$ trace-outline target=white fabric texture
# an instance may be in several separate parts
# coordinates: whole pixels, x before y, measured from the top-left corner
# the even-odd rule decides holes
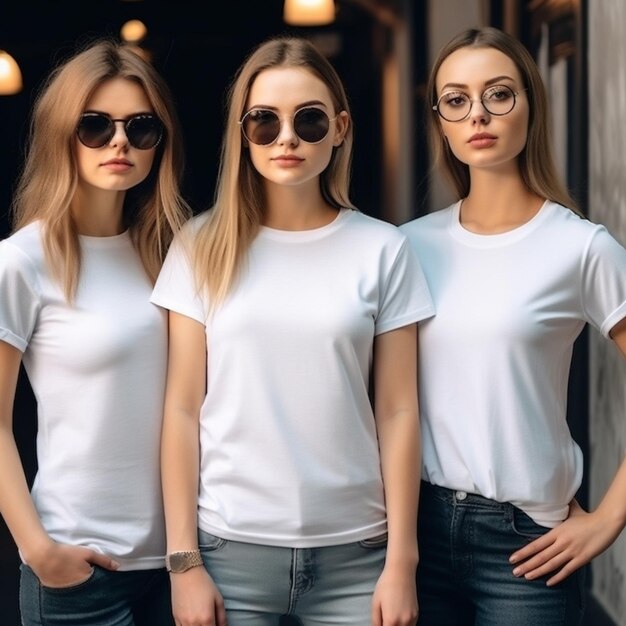
[[[422,264],[438,315],[420,326],[420,397],[424,461],[423,478],[437,485],[515,504],[541,525],[553,527],[567,516],[568,504],[580,485],[583,471],[582,451],[572,439],[566,420],[567,387],[573,344],[587,321],[606,336],[614,324],[626,316],[626,250],[601,226],[585,220],[562,206],[547,201],[533,219],[520,227],[500,235],[480,235],[465,230],[459,223],[460,203],[400,226],[411,241]]]
[[[31,495],[46,531],[59,543],[85,546],[111,556],[121,563],[121,570],[150,569],[164,566],[165,541],[159,466],[159,453],[167,354],[166,314],[149,301],[152,287],[127,233],[112,237],[80,237],[82,263],[75,303],[69,306],[57,282],[52,281],[44,260],[39,223],[30,224],[0,243],[0,339],[23,351],[23,362],[37,400],[38,416],[37,454],[38,469]]]
[[[424,276],[406,238],[394,226],[352,210],[342,209],[335,221],[319,229],[293,232],[262,228],[252,244],[240,279],[222,306],[209,318],[208,298],[196,296],[191,268],[180,244],[172,247],[153,292],[153,302],[205,324],[208,355],[208,390],[200,415],[201,479],[199,498],[199,525],[202,530],[230,540],[287,547],[320,547],[347,543],[372,536],[387,529],[375,423],[368,395],[374,336],[431,316],[433,309]]]

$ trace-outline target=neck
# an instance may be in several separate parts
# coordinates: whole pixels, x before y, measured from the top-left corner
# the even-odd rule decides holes
[[[323,199],[319,190],[318,182],[316,179],[306,191],[300,186],[289,187],[267,185],[266,190],[266,198],[267,202],[264,213],[263,222],[264,226],[281,230],[291,230],[296,231],[313,229],[322,227],[330,223],[336,218],[338,210],[332,207]]]
[[[525,186],[518,171],[498,172],[483,170],[472,170],[470,192],[462,202],[460,218],[461,224],[467,229],[474,232],[486,234],[494,234],[508,231],[520,226],[528,221],[539,211],[545,200]]]
[[[88,192],[82,188],[78,188],[70,204],[70,209],[79,234],[88,236],[101,237],[115,236],[122,233],[124,229],[123,218],[123,205],[125,192],[119,191],[92,190]]]

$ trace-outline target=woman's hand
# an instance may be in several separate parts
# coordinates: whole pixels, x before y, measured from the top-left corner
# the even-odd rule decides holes
[[[27,560],[27,563],[42,584],[47,587],[56,588],[75,586],[86,580],[91,576],[94,565],[113,571],[118,569],[119,563],[107,556],[85,547],[60,544],[50,540],[45,548]]]
[[[172,593],[172,608],[176,626],[226,626],[227,622],[223,599],[215,584],[204,567],[198,566],[181,573],[174,573],[170,574]]]
[[[376,585],[372,602],[372,626],[414,626],[417,620],[418,612],[415,573],[415,567],[396,568],[386,565]]]
[[[510,562],[517,565],[513,570],[514,576],[522,576],[530,580],[553,573],[547,582],[548,587],[561,582],[575,571],[586,564],[603,551],[615,540],[621,530],[621,526],[606,518],[599,509],[591,513],[585,512],[575,499],[570,504],[568,518],[558,526],[511,555]]]

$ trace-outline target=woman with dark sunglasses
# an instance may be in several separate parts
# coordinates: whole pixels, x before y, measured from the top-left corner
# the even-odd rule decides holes
[[[463,31],[442,49],[433,67],[427,93],[431,100],[430,135],[459,199],[453,205],[403,225],[423,265],[438,314],[420,326],[420,404],[423,438],[423,480],[419,511],[418,595],[420,602],[420,626],[576,626],[582,618],[585,591],[582,567],[614,541],[626,523],[626,460],[622,464],[604,497],[594,511],[587,514],[574,499],[582,478],[584,458],[566,423],[567,386],[574,341],[588,322],[626,354],[626,250],[601,226],[582,218],[557,173],[551,154],[547,96],[536,64],[521,42],[494,28]]]
[[[0,510],[21,554],[20,606],[23,625],[154,626],[173,624],[165,562],[165,534],[160,481],[159,455],[167,354],[167,320],[162,310],[149,302],[153,284],[173,235],[190,214],[179,192],[183,156],[178,125],[169,90],[154,68],[127,47],[107,40],[94,42],[55,69],[35,102],[28,155],[14,198],[14,233],[0,244]],[[11,429],[14,393],[22,361],[38,402],[37,473],[30,494]]]
[[[194,218],[169,253],[153,293],[153,301],[169,309],[170,350],[162,449],[162,468],[174,616],[179,626],[225,625],[278,625],[281,614],[295,616],[302,625],[414,624],[417,610],[414,576],[417,559],[415,534],[419,455],[416,371],[416,322],[434,312],[423,276],[405,237],[394,226],[361,214],[348,198],[352,127],[347,100],[340,78],[325,57],[305,39],[279,38],[262,43],[242,65],[231,88],[218,188],[213,209]],[[367,395],[372,381],[374,407]]]

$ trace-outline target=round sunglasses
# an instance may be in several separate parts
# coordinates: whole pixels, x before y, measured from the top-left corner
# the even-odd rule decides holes
[[[137,149],[144,150],[155,148],[161,141],[163,134],[163,124],[156,116],[149,114],[138,114],[125,119],[114,119],[104,113],[84,113],[81,117],[76,129],[77,136],[83,145],[90,148],[100,148],[109,143],[115,134],[115,123],[123,122],[125,133],[131,146]]]
[[[255,108],[245,113],[239,123],[245,139],[254,144],[258,145],[267,146],[275,142],[281,131],[281,119],[276,112],[266,109]],[[331,122],[335,121],[338,117],[330,118],[322,109],[315,107],[305,107],[296,111],[293,116],[286,116],[293,121],[293,129],[300,140],[310,144],[320,143],[328,134]]]

